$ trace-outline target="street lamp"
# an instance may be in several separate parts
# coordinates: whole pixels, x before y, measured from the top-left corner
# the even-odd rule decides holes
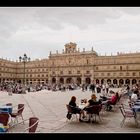
[[[27,55],[25,53],[22,58],[20,55],[19,60],[21,63],[22,61],[24,66],[23,71],[24,69],[23,74],[23,81],[24,89],[25,87],[25,66],[26,62],[30,61],[30,57],[27,57]],[[23,92],[25,93],[25,89],[24,90]]]

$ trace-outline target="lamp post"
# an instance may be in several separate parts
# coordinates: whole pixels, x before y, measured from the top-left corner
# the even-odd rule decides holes
[[[22,90],[22,93],[26,93],[25,90],[25,66],[26,62],[30,61],[30,57],[27,57],[27,55],[25,53],[22,58],[20,55],[19,60],[21,63],[22,61],[24,66],[23,69],[23,82],[24,90]]]

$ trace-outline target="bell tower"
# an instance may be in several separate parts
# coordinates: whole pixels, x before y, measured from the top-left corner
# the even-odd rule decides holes
[[[77,47],[76,49],[77,45],[78,44],[74,43],[70,42],[70,43],[65,44],[65,53],[72,53],[77,52]]]

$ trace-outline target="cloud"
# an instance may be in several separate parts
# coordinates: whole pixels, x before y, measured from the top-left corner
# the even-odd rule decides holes
[[[82,7],[78,8],[68,7],[69,8],[66,7],[62,8],[46,8],[38,9],[36,12],[35,16],[38,22],[43,25],[46,26],[50,27],[50,28],[59,30],[64,28],[67,24],[76,26],[80,29],[83,29],[88,28],[89,25],[92,25],[103,24],[107,22],[107,19],[111,18],[112,19],[120,18],[121,15],[120,14],[117,10],[110,8],[99,8],[95,7],[91,8],[92,7],[86,8]]]
[[[51,50],[54,54],[57,49],[60,53],[64,47],[65,43],[72,41],[77,43],[77,44],[81,51],[83,47],[87,49],[85,50],[90,50],[93,45],[98,52],[104,54],[104,52],[116,52],[125,48],[126,52],[132,49],[135,50],[139,45],[140,27],[139,25],[140,21],[139,8],[133,11],[134,7],[133,9],[129,8],[128,9],[115,7],[36,7],[34,8],[0,8],[0,56],[6,56],[10,58],[18,59],[19,56],[25,53],[33,59],[38,58],[47,58]]]
[[[140,7],[121,7],[116,9],[127,14],[132,15],[139,15],[140,13]]]

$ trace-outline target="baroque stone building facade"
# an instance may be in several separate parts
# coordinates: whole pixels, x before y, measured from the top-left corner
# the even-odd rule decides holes
[[[98,53],[93,50],[93,48],[92,47],[90,51],[86,51],[84,48],[81,52],[78,47],[77,49],[77,44],[75,43],[69,42],[71,43],[65,44],[65,48],[62,53],[58,53],[58,51],[57,50],[55,54],[50,53],[49,58],[47,59],[37,60],[31,61],[26,63],[25,70],[25,79],[26,83],[66,83],[64,84],[72,83],[76,83],[80,84],[87,83],[89,84],[93,82],[97,83],[101,83],[108,82],[112,84],[132,84],[139,83],[140,81],[140,53],[129,53],[125,54],[119,53],[117,55],[105,56],[99,56]],[[24,67],[22,62],[16,62],[3,59],[0,59],[0,82],[4,82],[2,81],[9,82],[23,82],[24,74]]]

